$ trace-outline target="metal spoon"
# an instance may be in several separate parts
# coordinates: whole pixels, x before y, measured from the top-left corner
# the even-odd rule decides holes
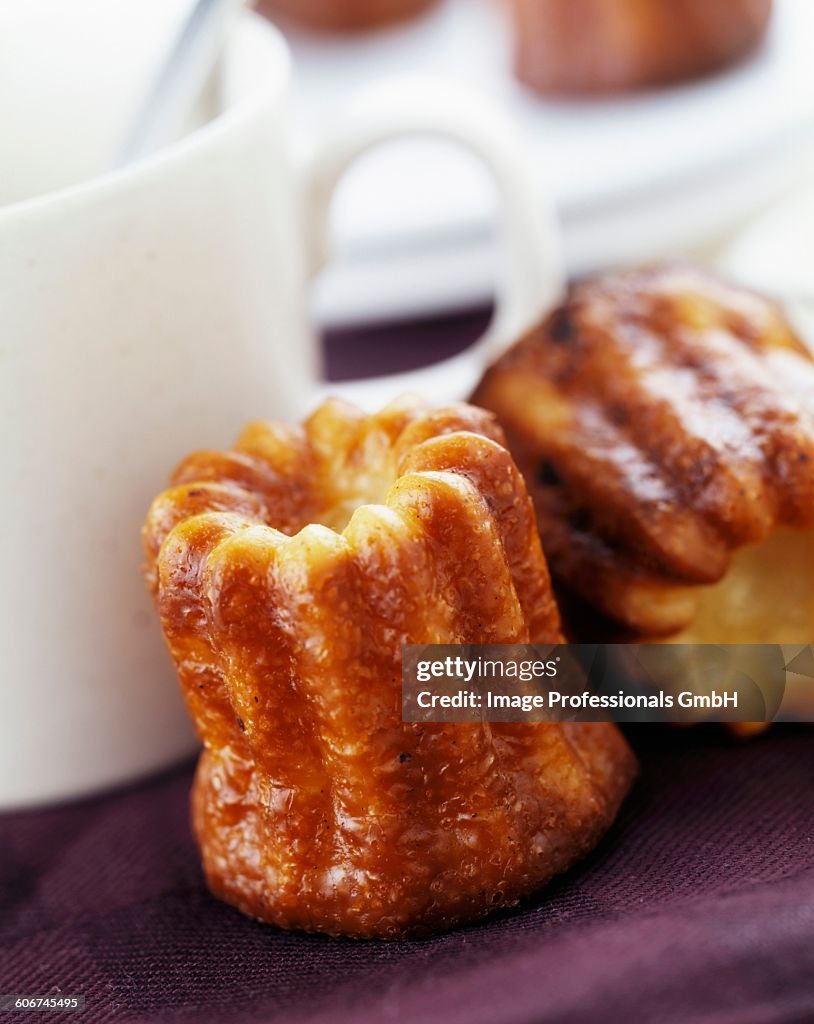
[[[139,111],[114,162],[114,168],[121,168],[157,150],[175,137],[184,117],[192,107],[210,76],[222,51],[228,29],[243,7],[245,0],[196,0],[172,43],[156,77],[151,82]]]

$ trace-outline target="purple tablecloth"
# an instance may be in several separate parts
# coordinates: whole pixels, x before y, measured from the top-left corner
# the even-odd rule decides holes
[[[419,943],[366,943],[289,934],[251,922],[207,895],[186,821],[191,766],[122,792],[63,808],[0,818],[0,992],[43,994],[55,990],[87,996],[88,1010],[74,1015],[8,1015],[10,1020],[274,1022],[501,1024],[624,1022],[747,1024],[814,1021],[814,730],[783,727],[744,745],[715,729],[673,730],[650,726],[632,732],[642,760],[641,778],[610,835],[589,859],[527,906],[468,929]]]
[[[289,934],[251,922],[208,896],[186,820],[192,766],[103,798],[46,811],[0,816],[0,994],[85,994],[88,1008],[76,1014],[7,1014],[10,1021],[276,1022],[293,1021],[315,1024],[535,1024],[541,1022],[660,1024],[754,1024],[814,1021],[814,730],[779,728],[748,744],[738,744],[716,729],[677,730],[641,727],[632,732],[642,759],[641,777],[616,826],[589,860],[521,909],[433,940],[411,943],[365,943]],[[342,379],[365,366],[371,375],[418,364],[458,350],[477,337],[487,318],[482,312],[424,325],[333,335],[326,349],[333,379]]]

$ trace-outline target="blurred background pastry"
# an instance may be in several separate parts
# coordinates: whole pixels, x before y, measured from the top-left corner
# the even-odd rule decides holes
[[[511,56],[516,23],[531,67],[551,36],[533,29],[539,17],[579,20],[575,46],[602,34],[602,18],[578,14],[587,8],[619,10],[619,20],[633,25],[635,5],[624,0],[527,0],[441,0],[418,16],[378,33],[297,31],[297,23],[272,16],[287,32],[296,70],[296,127],[306,140],[341,122],[342,109],[364,82],[395,75],[439,74],[489,96],[517,125],[544,203],[556,203],[565,272],[573,278],[611,268],[679,258],[715,264],[742,228],[792,190],[814,179],[814,67],[806,43],[814,34],[814,5],[808,0],[722,0],[703,4],[637,0],[669,17],[674,8],[681,11],[682,26],[699,23],[733,36],[744,23],[765,41],[744,58],[715,74],[637,93],[605,94],[602,81],[579,102],[559,102],[562,92],[537,93],[517,85]],[[332,260],[313,288],[314,317],[321,326],[343,330],[488,306],[502,259],[493,181],[466,153],[432,139],[417,137],[368,153],[344,179],[333,217]],[[564,31],[545,67],[584,74],[577,61],[568,56]],[[585,64],[593,76],[612,51],[603,41],[599,57]],[[661,33],[685,44],[688,29]],[[390,396],[381,393],[374,404],[384,404]],[[723,28],[713,20],[724,10]]]
[[[272,19],[278,16],[311,28],[323,31],[355,31],[373,28],[410,18],[433,6],[438,0],[261,0],[257,8]]]
[[[510,0],[515,21],[515,51],[516,73],[523,83],[543,93],[608,93],[645,88],[705,75],[727,66],[752,52],[764,38],[772,7],[771,0],[587,0]]]
[[[614,624],[617,635],[701,643],[807,643],[814,632],[814,361],[774,303],[692,267],[674,266],[614,273],[574,285],[565,302],[490,368],[472,400],[496,413],[535,501],[541,538],[556,582],[601,620]],[[598,624],[577,616],[574,639],[597,640]]]

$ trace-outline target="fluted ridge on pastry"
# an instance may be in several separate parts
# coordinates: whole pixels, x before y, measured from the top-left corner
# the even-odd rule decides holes
[[[245,430],[234,453],[197,453],[179,466],[170,489],[155,501],[144,530],[148,567],[166,638],[190,709],[204,743],[193,799],[194,820],[212,890],[248,913],[283,926],[388,937],[451,926],[517,900],[566,866],[593,844],[612,819],[633,773],[632,755],[613,726],[411,725],[400,720],[401,643],[559,642],[559,621],[528,495],[491,414],[461,404],[437,410],[406,400],[371,418],[336,401],[322,406],[300,431],[256,423]]]
[[[814,525],[814,362],[777,307],[769,301],[691,267],[669,266],[622,272],[575,284],[563,305],[488,371],[472,400],[496,412],[534,497],[545,549],[556,576],[618,618],[636,620],[644,610],[623,608],[635,582],[640,601],[664,582],[691,585],[721,580],[736,547],[761,541],[778,525],[802,527]]]

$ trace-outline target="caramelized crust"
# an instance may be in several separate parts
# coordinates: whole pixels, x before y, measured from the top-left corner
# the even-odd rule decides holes
[[[590,605],[640,637],[671,635],[692,625],[707,586],[722,581],[738,548],[769,543],[779,526],[793,528],[797,549],[785,542],[767,550],[765,577],[751,582],[762,589],[810,561],[814,522],[814,362],[775,305],[690,267],[663,267],[619,273],[575,285],[564,304],[489,369],[472,400],[496,413],[507,433],[509,446],[532,492],[544,547],[555,578]],[[775,619],[800,622],[801,636],[762,635],[763,642],[809,642],[814,623],[814,581],[799,581],[793,610],[775,601]],[[723,613],[716,625],[715,603],[705,602],[712,621],[701,632],[707,642],[726,627]],[[726,636],[718,634],[715,643],[736,640],[737,623]],[[721,600],[734,596],[732,588],[717,595]],[[739,590],[748,585],[744,567]],[[750,555],[748,566],[761,562]]]
[[[755,49],[765,35],[772,7],[771,0],[511,0],[515,23],[515,67],[520,81],[543,93],[605,93],[644,88],[702,76],[737,61]]]
[[[150,582],[188,706],[204,745],[193,793],[193,821],[212,892],[251,916],[285,927],[355,936],[393,938],[445,929],[515,903],[570,865],[596,842],[613,818],[634,774],[633,756],[613,725],[408,724],[401,713],[401,644],[560,642],[560,626],[527,492],[491,415],[463,404],[435,410],[403,400],[371,418],[339,402],[327,402],[298,430],[264,422],[247,427],[233,452],[194,454],[177,469],[172,488],[155,501],[144,530]]]
[[[438,0],[260,0],[259,9],[271,18],[281,16],[308,27],[324,31],[356,31],[378,27],[415,16],[434,5]]]

